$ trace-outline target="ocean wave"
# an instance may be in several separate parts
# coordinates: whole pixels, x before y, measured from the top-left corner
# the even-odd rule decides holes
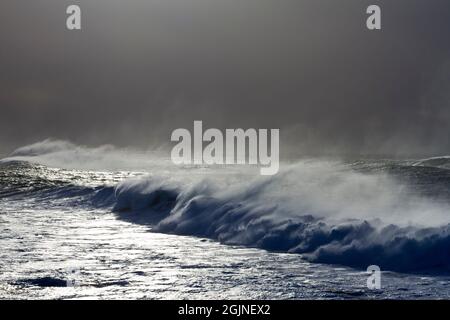
[[[312,262],[339,264],[360,268],[375,264],[386,270],[409,272],[428,270],[450,272],[450,229],[448,207],[412,197],[404,188],[396,188],[385,178],[362,175],[345,171],[324,178],[299,176],[311,171],[311,167],[301,170],[301,166],[294,166],[282,174],[268,179],[261,178],[224,188],[207,179],[194,183],[178,184],[162,179],[144,179],[125,182],[116,187],[116,202],[113,209],[121,218],[151,223],[153,231],[210,238],[225,244],[255,247],[268,250],[295,253]],[[433,221],[428,227],[423,223]]]
[[[41,200],[50,205],[85,206],[112,210],[119,217],[135,223],[149,223],[153,231],[210,238],[226,244],[255,247],[268,250],[300,254],[305,259],[312,262],[338,264],[361,268],[374,264],[385,270],[412,272],[431,271],[450,272],[450,207],[448,198],[437,198],[435,193],[424,193],[415,189],[433,190],[434,186],[448,190],[448,173],[417,164],[386,162],[365,163],[356,165],[333,161],[309,160],[287,165],[275,176],[265,177],[254,175],[242,167],[233,171],[196,168],[175,171],[169,166],[160,164],[150,176],[130,179],[116,173],[104,173],[109,177],[123,182],[104,184],[105,176],[86,171],[66,171],[14,161],[29,159],[36,161],[55,159],[63,160],[74,153],[73,146],[58,147],[43,152],[41,147],[20,150],[2,165],[4,170],[0,170],[0,197],[10,197]],[[83,159],[92,154],[98,157],[97,151],[82,148],[78,157]],[[416,179],[413,183],[402,183],[396,176],[403,176]],[[107,153],[101,156],[109,162]]]

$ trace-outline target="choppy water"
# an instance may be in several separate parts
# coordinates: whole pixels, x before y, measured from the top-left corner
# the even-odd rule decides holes
[[[401,164],[373,162],[351,163],[346,165],[345,176],[328,176],[325,182],[301,169],[294,167],[294,172],[300,171],[305,189],[301,188],[295,176],[295,186],[285,176],[268,184],[259,181],[229,182],[225,197],[217,191],[218,185],[194,179],[188,185],[168,183],[143,171],[98,171],[50,168],[45,166],[21,162],[8,162],[0,165],[0,298],[129,299],[215,299],[283,299],[440,298],[450,298],[450,279],[448,272],[450,257],[448,226],[446,222],[450,175],[447,169],[442,167],[428,166],[424,163]],[[372,262],[382,266],[382,290],[369,290],[366,286],[367,275],[364,266]],[[423,221],[423,215],[414,216],[424,210],[431,225],[422,227],[382,223],[384,219],[397,218],[395,214],[411,214],[404,219]],[[401,177],[405,183],[414,187],[396,189],[383,178],[372,179],[379,171]],[[353,212],[373,214],[387,209],[392,210],[388,215],[376,216],[374,221],[355,216]],[[323,219],[315,216],[314,209],[324,215],[333,208],[337,215]],[[307,201],[291,203],[294,193],[299,197],[310,195]],[[322,195],[318,207],[313,196],[317,191]],[[360,203],[362,195],[378,191],[378,196],[370,195]],[[338,215],[344,209],[354,218]],[[392,199],[381,193],[387,187]],[[263,200],[277,205],[268,207]],[[237,191],[229,187],[241,184]],[[215,181],[217,175],[206,173]],[[294,188],[295,193],[283,192]],[[292,212],[303,211],[298,216]]]

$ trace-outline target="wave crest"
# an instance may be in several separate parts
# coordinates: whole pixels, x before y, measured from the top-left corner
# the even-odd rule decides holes
[[[153,231],[211,238],[226,244],[248,246],[277,251],[301,254],[306,259],[312,262],[331,263],[363,268],[374,263],[383,269],[410,272],[426,270],[450,271],[450,225],[443,219],[439,225],[425,227],[413,221],[421,221],[424,208],[428,208],[426,217],[431,221],[437,212],[445,215],[448,222],[448,207],[433,206],[433,202],[411,196],[404,187],[387,184],[388,178],[379,176],[373,177],[345,171],[341,168],[324,180],[306,176],[306,172],[312,172],[309,166],[296,165],[280,175],[270,178],[260,178],[250,181],[221,186],[209,180],[178,184],[173,181],[151,178],[122,183],[116,188],[117,200],[115,211],[121,211],[120,216],[127,218],[126,209],[141,218],[147,217],[152,225]],[[393,220],[406,215],[408,220],[387,224],[389,214]],[[319,187],[313,183],[318,183],[323,190],[321,198],[311,196]],[[347,215],[343,214],[346,202],[348,206]],[[344,174],[356,175],[349,178],[340,176]],[[334,200],[342,198],[346,199],[338,204]],[[345,189],[356,182],[357,187]],[[308,184],[303,188],[297,185]],[[332,198],[333,193],[340,197]],[[381,209],[389,211],[383,214]],[[348,178],[353,182],[348,185]],[[327,201],[333,200],[333,205]]]

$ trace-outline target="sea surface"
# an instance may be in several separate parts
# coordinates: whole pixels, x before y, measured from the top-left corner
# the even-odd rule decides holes
[[[446,299],[450,298],[450,159],[446,157],[418,160],[355,160],[329,161],[313,159],[283,164],[280,174],[263,178],[248,168],[173,168],[165,161],[154,161],[139,168],[129,159],[133,156],[110,149],[88,149],[61,143],[40,145],[20,149],[0,163],[0,299]],[[375,264],[381,268],[381,289],[368,289],[366,268]],[[121,160],[129,165],[121,167]]]

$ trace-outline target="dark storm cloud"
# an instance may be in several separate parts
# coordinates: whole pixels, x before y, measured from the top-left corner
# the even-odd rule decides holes
[[[167,143],[172,129],[192,126],[193,119],[203,120],[206,126],[224,128],[246,127],[281,128],[281,149],[286,154],[362,153],[367,154],[433,154],[450,153],[449,127],[450,121],[450,2],[446,0],[400,0],[396,1],[328,0],[128,0],[65,1],[49,0],[1,0],[0,99],[0,153],[15,147],[49,137],[69,139],[78,143],[146,146]],[[82,32],[72,32],[65,29],[65,7],[75,3],[82,7]],[[370,32],[365,27],[365,10],[369,4],[379,4],[382,9],[382,30]]]

